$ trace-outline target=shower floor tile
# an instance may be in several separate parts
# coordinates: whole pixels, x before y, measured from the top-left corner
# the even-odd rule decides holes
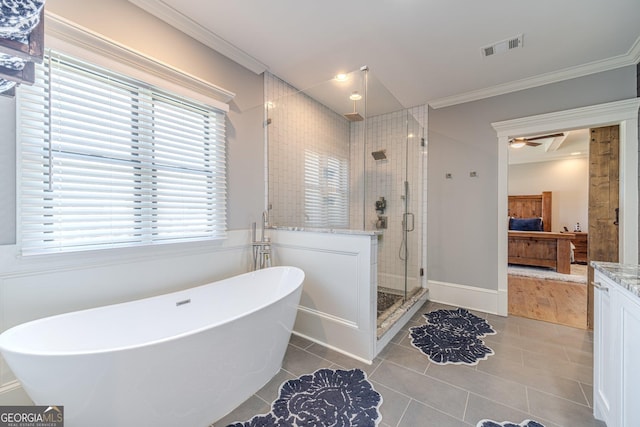
[[[377,293],[377,315],[379,316],[394,305],[394,304],[403,299],[404,296],[388,292],[380,291],[380,289]]]

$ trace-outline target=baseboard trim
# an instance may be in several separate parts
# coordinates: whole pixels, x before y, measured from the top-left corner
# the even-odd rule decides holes
[[[16,380],[15,380],[0,386],[0,406],[29,406],[33,405],[33,402],[26,393],[20,383]]]
[[[297,332],[294,330],[290,333],[292,334],[329,349],[344,355],[360,362],[364,363],[368,365],[372,365],[374,361],[363,358],[339,348],[328,344],[326,342],[322,342],[314,338],[304,334]]]
[[[501,296],[497,290],[492,290],[451,283],[428,280],[429,296],[429,300],[435,302],[464,308],[494,314],[499,314],[499,300]]]

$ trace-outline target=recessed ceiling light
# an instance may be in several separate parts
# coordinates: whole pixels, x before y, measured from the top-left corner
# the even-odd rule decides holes
[[[348,80],[348,75],[344,73],[339,73],[334,77],[336,81],[338,81],[342,82]]]

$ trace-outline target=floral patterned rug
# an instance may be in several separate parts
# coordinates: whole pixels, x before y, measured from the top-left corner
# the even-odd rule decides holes
[[[476,365],[480,360],[484,360],[494,354],[493,350],[486,346],[482,338],[488,335],[496,333],[486,321],[464,309],[460,308],[453,310],[436,310],[424,315],[427,321],[426,325],[410,328],[411,343],[429,358],[431,362],[438,364],[457,364]]]
[[[482,420],[477,423],[477,427],[544,427],[544,425],[535,421],[530,420],[526,420],[518,424],[510,422],[505,422],[499,423],[495,421],[489,420]]]
[[[267,427],[304,426],[327,427],[354,427],[375,426],[379,424],[382,418],[379,409],[382,402],[382,397],[367,379],[365,374],[361,369],[345,370],[321,369],[311,374],[287,381],[281,386],[278,399],[272,403],[271,410],[268,414],[255,416],[249,421],[233,423],[226,427]]]

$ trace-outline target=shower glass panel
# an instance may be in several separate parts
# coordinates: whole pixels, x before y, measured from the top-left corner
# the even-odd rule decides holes
[[[270,74],[265,74],[266,114],[265,121],[267,142],[269,223],[273,226],[361,230],[378,234],[378,268],[377,275],[379,324],[393,322],[393,316],[421,287],[423,232],[422,216],[423,208],[424,129],[425,107],[405,109],[372,72],[365,68],[347,74],[341,79],[332,79],[305,90],[299,90]]]
[[[393,322],[394,316],[400,312],[417,292],[421,290],[422,246],[422,219],[423,181],[422,176],[424,155],[423,130],[421,123],[420,109],[401,109],[367,117],[365,143],[365,220],[365,229],[381,228],[382,233],[378,237],[378,314],[379,336]],[[376,153],[384,150],[385,158],[376,159]],[[376,209],[383,204],[385,209]],[[375,78],[370,75],[368,80]]]
[[[267,99],[266,110],[268,162],[268,203],[270,224],[275,226],[348,229],[362,227],[350,224],[351,199],[350,164],[351,160],[350,123],[357,123],[346,119],[345,114],[365,114],[354,110],[364,106],[365,77],[361,72],[350,73],[343,81],[333,79],[302,91],[296,89],[274,76],[267,74],[265,78]],[[355,93],[363,98],[354,101],[349,98]]]

